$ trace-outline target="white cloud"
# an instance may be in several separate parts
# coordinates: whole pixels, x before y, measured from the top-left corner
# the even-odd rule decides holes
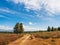
[[[14,12],[14,11],[7,8],[0,8],[0,13],[5,13],[7,15],[6,13],[8,13],[12,15],[16,14],[16,12]],[[2,15],[0,15],[0,17],[1,17],[5,18],[10,19],[9,17]]]
[[[53,18],[46,17],[44,18],[42,19],[44,20],[52,22],[55,21]]]
[[[36,16],[39,18],[43,18],[45,16],[37,14]]]
[[[14,11],[7,8],[0,8],[0,12],[7,12],[5,13],[15,14],[15,12]]]
[[[26,15],[19,12],[12,10],[8,8],[0,8],[0,12],[5,13],[9,13],[12,17],[12,14],[14,16],[18,16],[22,18],[26,18],[22,16],[24,16]],[[3,17],[9,19],[11,18],[1,15],[0,16],[1,17]],[[6,15],[7,15],[8,14],[6,14]],[[20,15],[21,14],[23,15]]]
[[[32,26],[37,24],[38,23],[32,22],[28,22],[29,26]]]
[[[60,0],[48,0],[47,2],[46,9],[50,11],[51,12],[55,13],[60,12],[60,7],[59,3],[60,5]]]
[[[0,25],[0,31],[1,29],[4,30],[12,30],[13,28],[8,26]]]
[[[36,27],[37,28],[34,27],[23,25],[24,29],[24,31],[38,31],[42,28],[38,28]]]
[[[11,19],[3,15],[0,15],[1,18]]]
[[[0,12],[5,13],[9,13],[12,17],[12,15],[15,16],[20,17],[26,19],[30,17],[31,19],[33,17],[34,19],[34,16],[23,13],[16,11],[12,10],[8,8],[0,8]],[[4,17],[8,19],[9,19],[11,18],[1,15],[0,16],[0,17]],[[23,15],[20,15],[21,14]]]
[[[40,9],[41,8],[39,2],[40,4],[39,0],[38,1],[36,0],[9,0],[12,1],[17,4],[20,3],[24,3],[25,4],[25,8],[28,9],[34,9],[32,10]]]
[[[6,1],[11,1],[15,3],[15,4],[22,3],[24,4],[26,9],[36,10],[40,10],[42,8],[42,4],[44,4],[44,6],[45,10],[50,11],[48,12],[55,13],[60,12],[60,7],[59,3],[60,5],[60,0],[8,0]]]
[[[33,25],[33,23],[31,22],[29,22],[29,25]]]

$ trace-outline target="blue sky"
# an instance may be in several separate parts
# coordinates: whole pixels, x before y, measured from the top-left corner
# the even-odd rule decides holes
[[[13,30],[13,28],[17,22],[21,22],[20,23],[22,22],[24,26],[25,31],[31,31],[34,30],[32,31],[36,30],[34,31],[43,30],[45,29],[46,30],[48,26],[49,26],[53,27],[51,26],[58,27],[60,26],[60,5],[57,4],[60,4],[60,0],[0,0],[0,30],[7,30],[8,31]]]

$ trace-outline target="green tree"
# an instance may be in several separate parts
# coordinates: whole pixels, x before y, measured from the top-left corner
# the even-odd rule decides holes
[[[51,31],[50,26],[48,26],[47,31]]]
[[[58,31],[60,31],[60,27],[58,27]]]
[[[54,31],[54,27],[52,27],[51,31]]]
[[[21,24],[20,22],[19,27],[18,33],[22,33],[24,31],[23,26],[22,22]]]
[[[23,26],[22,22],[21,24],[20,22],[20,30],[17,31],[20,33],[22,33],[24,31]]]
[[[18,33],[18,27],[19,23],[16,23],[15,27],[14,28],[14,33]]]
[[[21,23],[16,23],[15,27],[14,28],[14,33],[22,33],[24,31],[23,26],[23,24]]]

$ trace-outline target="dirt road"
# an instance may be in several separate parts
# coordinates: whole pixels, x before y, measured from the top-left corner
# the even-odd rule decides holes
[[[23,43],[32,35],[27,34],[25,35],[21,38],[20,38],[17,40],[13,42],[12,42],[9,44],[7,45],[23,45]]]
[[[18,39],[14,41],[7,45],[60,45],[60,38],[49,38],[47,39],[37,38],[33,35],[27,34],[25,35],[21,38]]]

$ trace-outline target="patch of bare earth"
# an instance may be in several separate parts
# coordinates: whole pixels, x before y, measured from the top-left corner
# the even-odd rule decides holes
[[[7,45],[60,45],[60,38],[46,38],[48,39],[38,38],[37,36],[37,38],[33,35],[27,34],[25,35],[21,38],[18,39],[14,41]]]

